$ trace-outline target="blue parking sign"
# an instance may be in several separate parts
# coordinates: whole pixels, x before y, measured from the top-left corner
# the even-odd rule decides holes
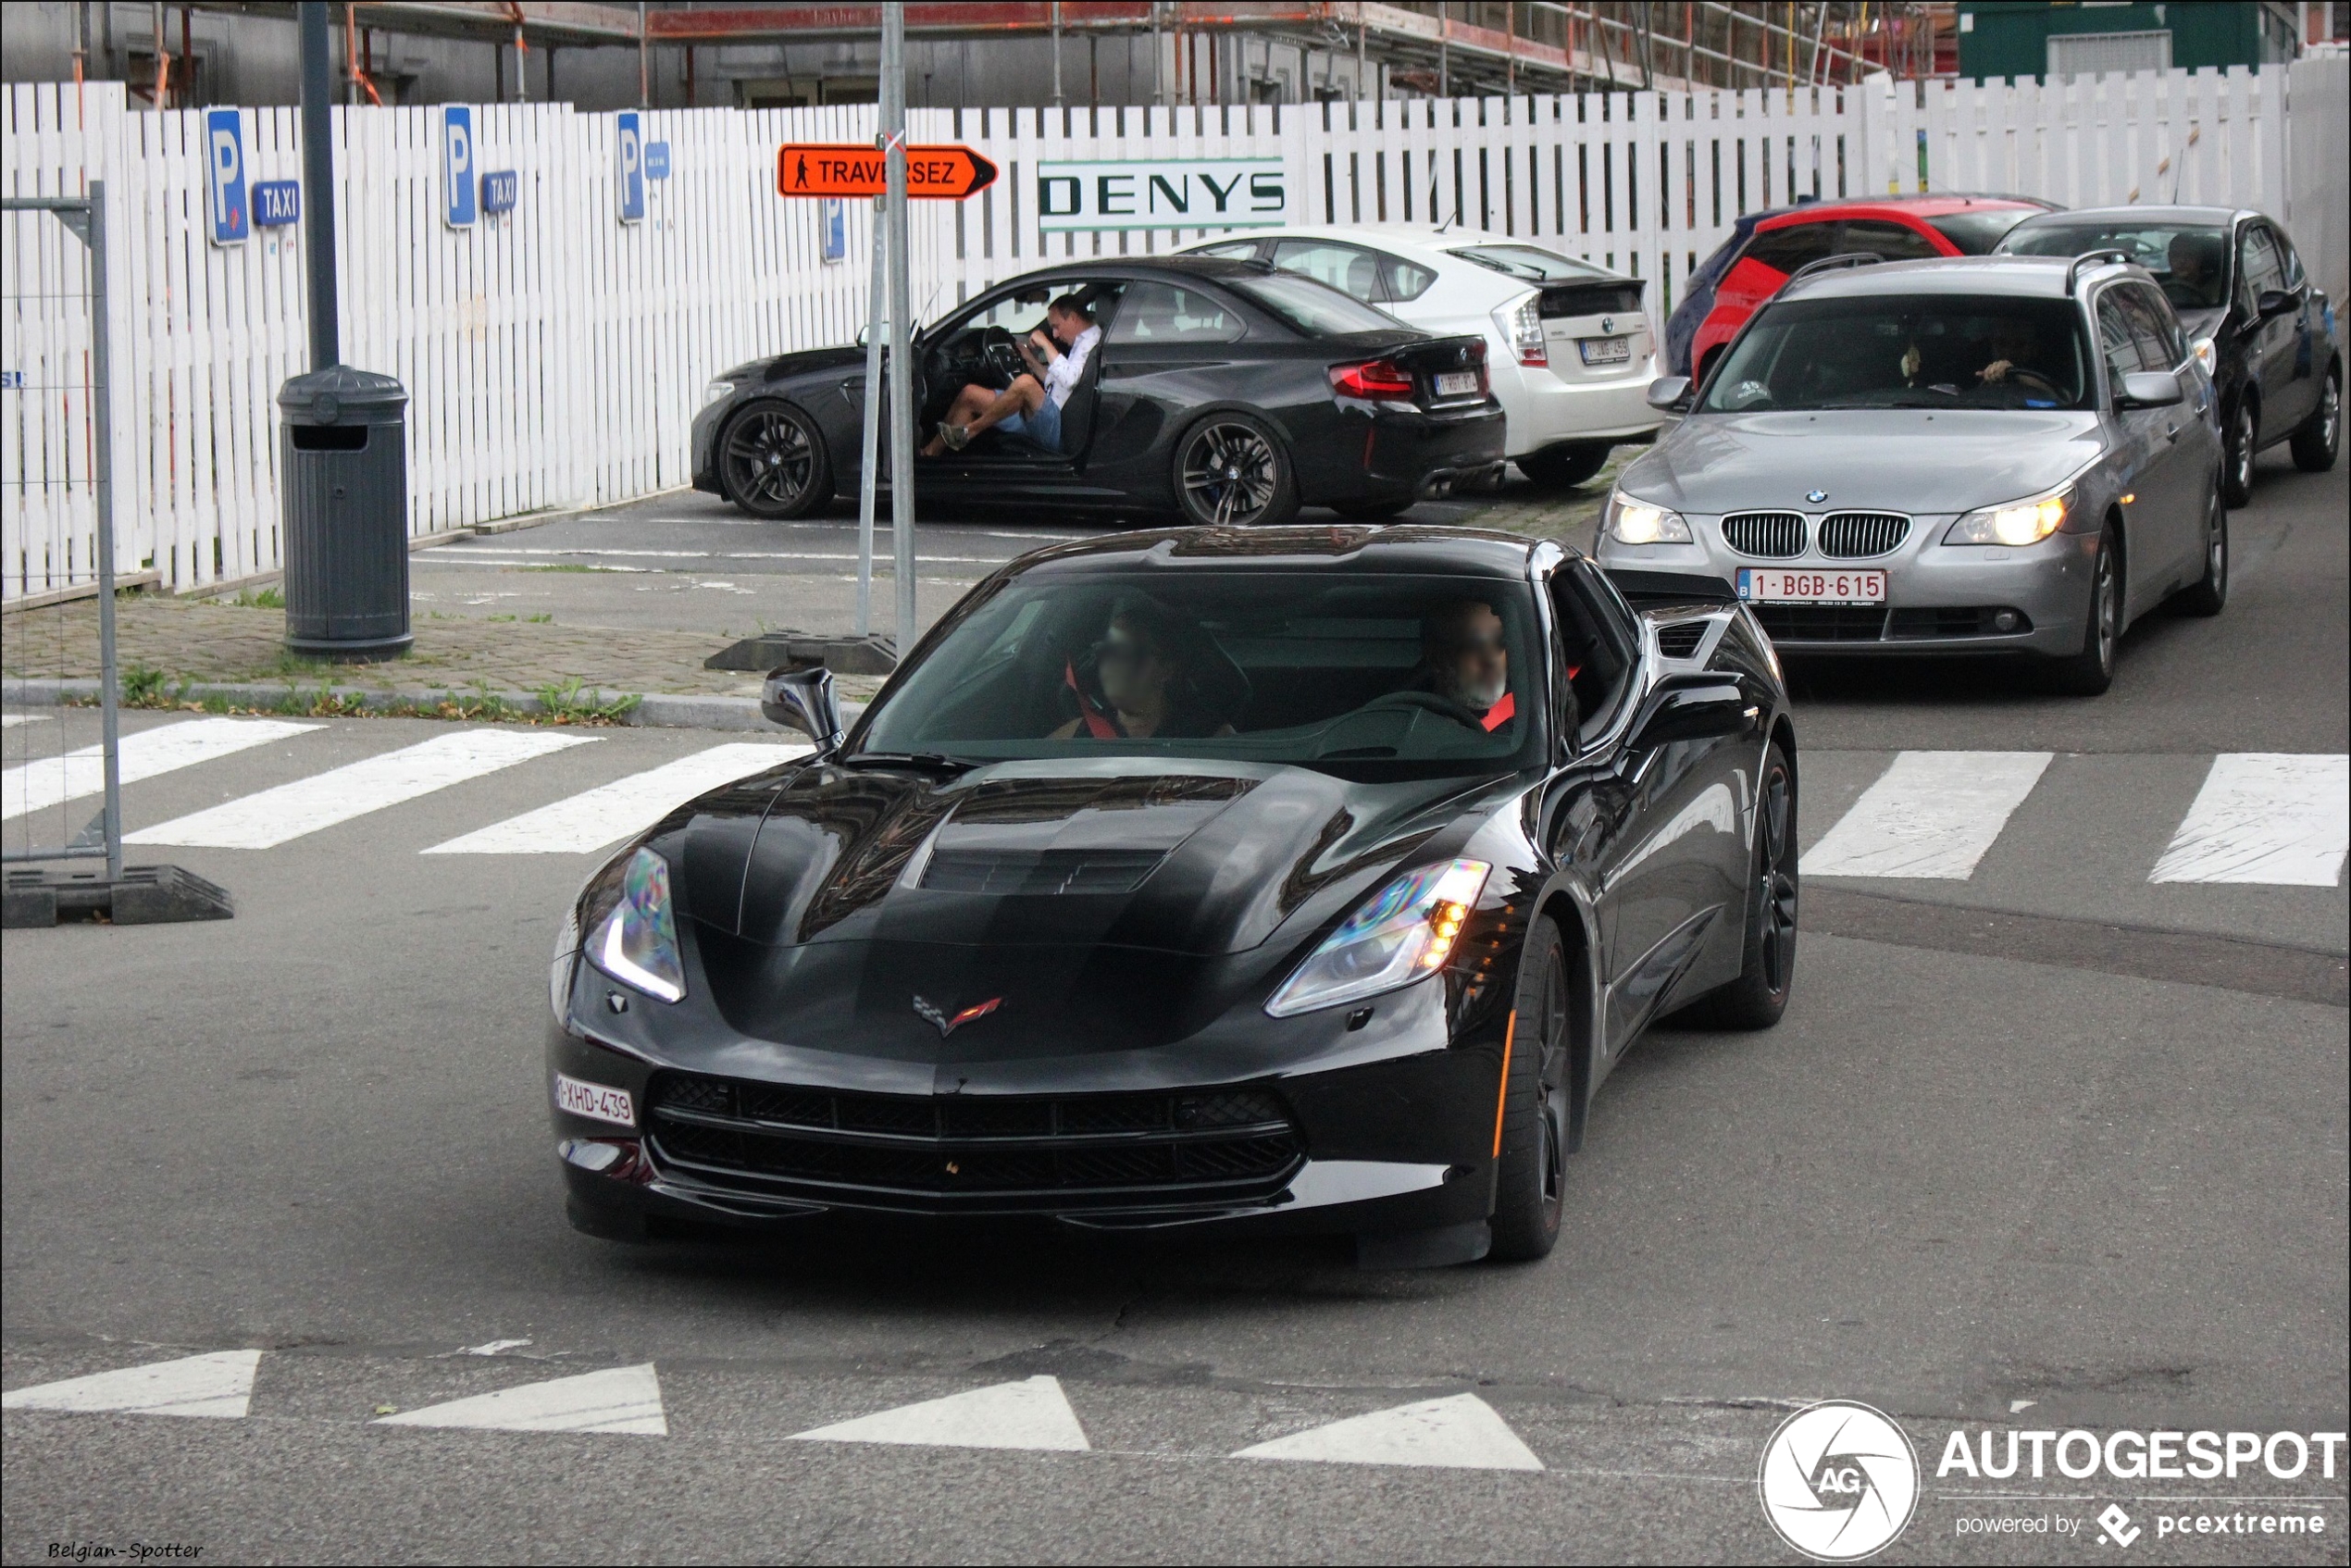
[[[645,177],[641,115],[633,111],[623,111],[616,116],[616,169],[618,180],[618,218],[626,224],[640,221],[644,218],[645,195]]]
[[[656,180],[666,180],[670,174],[670,144],[663,141],[647,143],[644,147],[644,162],[646,178]]]
[[[470,106],[453,105],[444,107],[442,149],[445,221],[453,228],[467,228],[474,224],[479,213],[475,177],[475,144]]]
[[[845,201],[839,197],[827,197],[822,200],[820,209],[821,259],[828,263],[845,260],[848,248],[846,230]]]
[[[211,241],[218,245],[240,244],[250,236],[250,222],[246,174],[243,156],[241,111],[233,108],[214,108],[205,112],[205,148]]]

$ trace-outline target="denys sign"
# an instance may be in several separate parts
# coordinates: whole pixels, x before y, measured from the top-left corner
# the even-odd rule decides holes
[[[1054,232],[1149,229],[1271,227],[1290,221],[1285,163],[1279,158],[1170,159],[1111,161],[1044,161],[1036,166],[1036,211],[1039,231]]]

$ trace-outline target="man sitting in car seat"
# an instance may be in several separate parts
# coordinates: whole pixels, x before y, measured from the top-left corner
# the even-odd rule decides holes
[[[921,455],[936,458],[944,450],[962,450],[976,436],[991,428],[1025,437],[1049,452],[1062,452],[1062,413],[1102,333],[1079,298],[1066,293],[1051,301],[1047,309],[1047,330],[1034,330],[1014,344],[1032,373],[1018,376],[1001,393],[976,384],[965,384]]]
[[[1423,686],[1466,712],[1485,731],[1493,732],[1515,716],[1514,698],[1508,689],[1508,653],[1503,621],[1486,602],[1451,601],[1433,608],[1423,621]]]

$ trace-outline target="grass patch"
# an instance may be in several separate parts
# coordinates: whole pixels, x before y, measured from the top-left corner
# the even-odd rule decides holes
[[[280,610],[284,609],[284,599],[281,588],[270,586],[255,590],[249,589],[239,592],[234,598],[221,602],[236,606],[243,607]]]
[[[560,724],[613,724],[622,722],[641,703],[641,697],[636,694],[607,695],[599,690],[583,691],[580,681],[576,678],[560,686],[551,683],[533,690],[545,710],[542,720]]]
[[[551,613],[541,613],[524,617],[529,624],[551,624],[554,618]]]
[[[134,665],[122,671],[118,698],[123,707],[222,715],[245,715],[298,717],[385,716],[479,722],[605,725],[623,723],[642,701],[637,694],[609,695],[597,689],[583,690],[578,680],[540,688],[536,692],[545,711],[532,712],[479,680],[466,689],[434,691],[417,696],[335,691],[324,682],[314,687],[291,682],[283,693],[266,700],[233,696],[218,691],[202,691],[192,678],[173,678],[151,666]],[[95,697],[77,699],[69,705],[95,706]]]

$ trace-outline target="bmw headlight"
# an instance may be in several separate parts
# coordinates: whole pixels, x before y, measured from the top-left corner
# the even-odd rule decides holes
[[[1620,492],[1612,492],[1608,502],[1606,530],[1611,537],[1624,544],[1688,543],[1694,540],[1687,522],[1676,512],[1627,497]]]
[[[731,395],[736,389],[736,382],[724,380],[715,380],[705,387],[701,406],[705,408]]]
[[[2065,523],[2075,495],[2071,486],[2041,495],[1972,512],[1956,520],[1943,538],[1946,545],[2031,545],[2052,535]]]
[[[684,982],[666,862],[649,849],[639,848],[622,864],[616,888],[617,897],[591,931],[584,951],[591,963],[602,972],[660,1001],[676,1002],[684,995]]]
[[[1278,1018],[1350,1002],[1399,988],[1441,968],[1455,948],[1462,927],[1490,874],[1489,863],[1462,859],[1420,868],[1395,878],[1360,907],[1303,962],[1263,1007],[1268,1015]]]

